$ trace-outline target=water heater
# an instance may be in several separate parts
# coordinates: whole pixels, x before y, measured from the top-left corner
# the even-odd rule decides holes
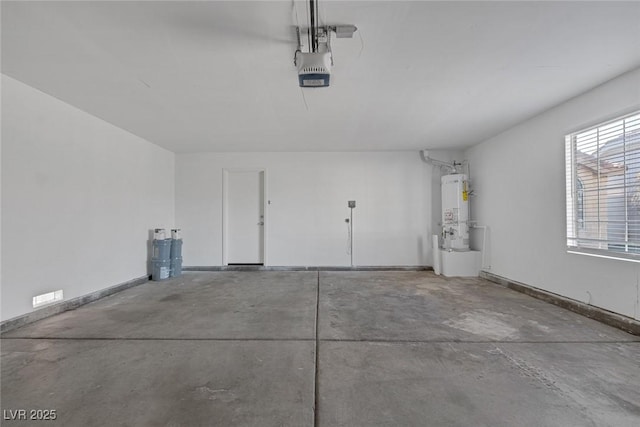
[[[463,174],[452,174],[441,177],[442,191],[442,234],[444,241],[444,248],[459,251],[465,251],[469,250],[469,233],[468,222],[469,218],[468,185],[467,175]]]

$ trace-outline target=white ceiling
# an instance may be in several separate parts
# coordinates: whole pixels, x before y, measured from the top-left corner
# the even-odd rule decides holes
[[[333,39],[334,66],[331,88],[299,89],[292,59],[296,45],[293,27],[297,21],[306,26],[306,1],[250,1],[192,1],[93,2],[2,2],[2,72],[174,152],[223,151],[309,151],[416,150],[423,148],[460,148],[472,145],[575,95],[640,66],[640,2],[522,2],[336,1],[320,0],[321,19],[328,24],[355,24],[359,29],[354,39]]]

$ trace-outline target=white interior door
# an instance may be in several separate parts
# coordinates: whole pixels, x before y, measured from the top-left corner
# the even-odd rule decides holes
[[[264,264],[264,171],[228,171],[227,182],[227,264]]]

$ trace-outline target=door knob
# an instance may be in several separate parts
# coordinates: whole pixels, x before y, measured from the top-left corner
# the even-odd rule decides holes
[[[262,221],[257,224],[258,225],[264,225],[264,222]]]

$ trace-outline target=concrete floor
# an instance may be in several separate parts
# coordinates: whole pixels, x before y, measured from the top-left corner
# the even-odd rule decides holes
[[[147,283],[3,335],[1,348],[3,426],[33,425],[34,421],[9,421],[13,409],[56,409],[57,419],[45,425],[84,426],[204,426],[208,425],[303,426],[413,425],[421,426],[640,426],[640,338],[480,279],[449,279],[418,271],[372,272],[342,272],[193,272],[171,281]]]

